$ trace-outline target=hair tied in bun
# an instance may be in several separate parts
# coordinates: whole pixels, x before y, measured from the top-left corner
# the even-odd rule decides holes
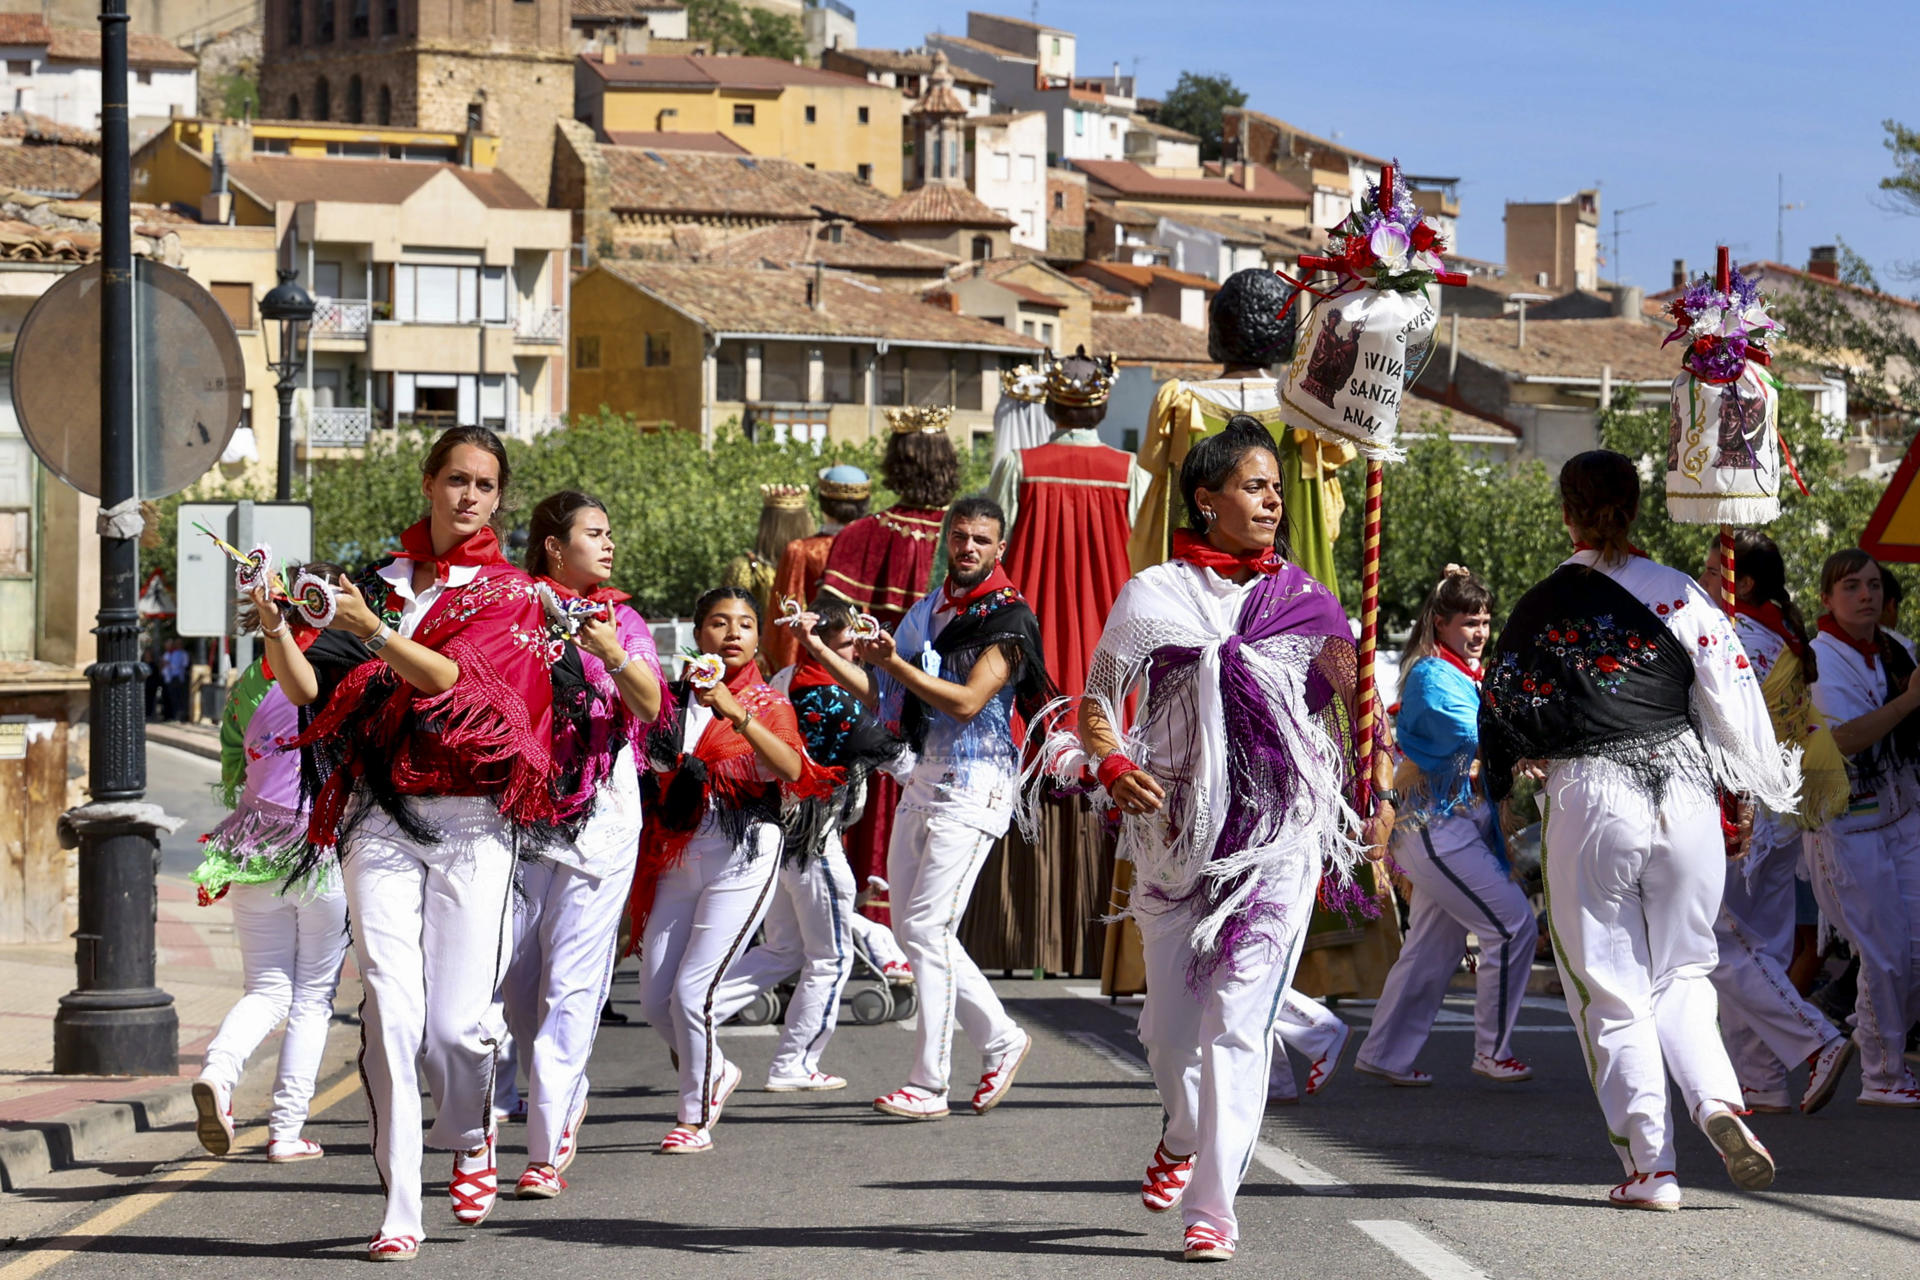
[[[1443,570],[1443,578],[1455,578],[1470,577],[1473,573],[1468,567],[1459,564],[1449,562]]]

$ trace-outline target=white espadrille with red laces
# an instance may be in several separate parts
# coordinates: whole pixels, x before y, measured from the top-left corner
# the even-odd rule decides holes
[[[531,1163],[516,1182],[515,1196],[520,1199],[552,1199],[567,1188],[567,1184],[553,1165]]]
[[[368,1257],[370,1261],[380,1262],[413,1260],[418,1254],[420,1241],[418,1237],[403,1235],[383,1235],[372,1238],[368,1248]]]
[[[1907,1074],[1897,1086],[1889,1088],[1871,1088],[1864,1085],[1858,1099],[1859,1105],[1893,1108],[1911,1108],[1920,1107],[1920,1090],[1911,1074]]]
[[[978,1114],[985,1114],[1001,1102],[1012,1085],[1016,1074],[1032,1046],[1033,1041],[1030,1035],[1022,1031],[1020,1041],[1010,1048],[988,1058],[978,1087],[971,1101],[972,1109]]]
[[[1771,1185],[1776,1177],[1776,1166],[1768,1150],[1732,1110],[1723,1106],[1705,1112],[1701,1119],[1701,1128],[1722,1158],[1730,1178],[1737,1188],[1748,1191],[1760,1191]]]
[[[764,1086],[765,1092],[821,1092],[836,1091],[847,1087],[847,1079],[835,1075],[815,1071],[803,1076],[782,1077],[770,1075]]]
[[[1809,1075],[1807,1085],[1799,1105],[1802,1113],[1811,1114],[1821,1109],[1830,1101],[1843,1074],[1857,1054],[1857,1047],[1851,1036],[1843,1033],[1808,1058]]]
[[[935,1120],[949,1116],[948,1096],[918,1086],[908,1085],[876,1099],[873,1104],[876,1110],[886,1114],[917,1121]]]
[[[1402,1073],[1392,1072],[1369,1063],[1362,1059],[1356,1057],[1355,1070],[1367,1075],[1386,1080],[1397,1087],[1428,1087],[1434,1082],[1431,1074],[1417,1069],[1410,1069]]]
[[[1314,1096],[1329,1083],[1336,1071],[1345,1047],[1351,1035],[1351,1027],[1342,1022],[1338,1037],[1331,1049],[1311,1064],[1304,1091],[1307,1096]]]
[[[1792,1110],[1791,1098],[1785,1089],[1757,1089],[1742,1087],[1744,1111],[1750,1114],[1786,1114]]]
[[[558,1172],[563,1172],[570,1167],[578,1153],[580,1129],[587,1111],[587,1098],[582,1098],[580,1105],[573,1117],[563,1130],[558,1143],[552,1167]]]
[[[465,1226],[479,1226],[492,1211],[498,1199],[498,1176],[494,1135],[490,1133],[477,1154],[456,1153],[448,1190],[454,1218]]]
[[[320,1158],[325,1154],[322,1146],[313,1140],[302,1138],[287,1140],[275,1140],[270,1142],[267,1151],[267,1160],[271,1163],[293,1163]]]
[[[1622,1208],[1657,1211],[1678,1211],[1682,1204],[1682,1193],[1673,1170],[1637,1174],[1610,1190],[1608,1198],[1611,1204]]]
[[[1235,1242],[1218,1229],[1206,1224],[1194,1224],[1186,1227],[1184,1238],[1184,1259],[1191,1262],[1212,1261],[1231,1261],[1235,1252]]]
[[[1530,1065],[1514,1057],[1497,1058],[1489,1054],[1476,1054],[1472,1068],[1474,1074],[1493,1081],[1507,1083],[1531,1080],[1533,1074]]]
[[[719,1122],[724,1107],[739,1085],[743,1076],[742,1069],[730,1061],[725,1063],[720,1076],[716,1081],[711,1099],[706,1125],[709,1129]]]
[[[882,966],[882,977],[891,984],[911,985],[915,980],[910,966],[907,962],[903,961],[890,961]]]
[[[1179,1203],[1193,1175],[1193,1155],[1178,1156],[1168,1151],[1163,1143],[1156,1146],[1156,1150],[1146,1169],[1140,1189],[1142,1205],[1150,1212],[1159,1213],[1173,1208]]]
[[[705,1128],[683,1124],[674,1127],[661,1141],[660,1150],[663,1154],[705,1154],[713,1149],[712,1137]]]
[[[226,1156],[231,1149],[235,1134],[230,1089],[220,1082],[202,1076],[192,1083],[190,1092],[196,1111],[196,1135],[204,1149],[214,1156]]]

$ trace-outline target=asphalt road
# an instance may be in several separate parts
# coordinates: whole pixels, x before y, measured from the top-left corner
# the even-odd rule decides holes
[[[639,1023],[628,972],[615,993],[635,1024],[604,1029],[595,1055],[593,1101],[568,1193],[550,1203],[504,1200],[480,1229],[458,1228],[445,1209],[446,1154],[428,1154],[428,1243],[410,1275],[465,1280],[475,1276],[768,1278],[1154,1276],[1177,1266],[1178,1222],[1143,1212],[1135,1191],[1161,1118],[1134,1033],[1138,1004],[1101,1001],[1089,982],[996,983],[1037,1044],[1007,1102],[992,1114],[917,1125],[877,1116],[868,1100],[901,1082],[912,1039],[903,1025],[842,1025],[826,1064],[853,1080],[847,1092],[812,1097],[754,1092],[774,1048],[767,1028],[730,1028],[723,1043],[747,1073],[707,1156],[664,1158],[654,1148],[674,1120],[673,1072],[657,1034]],[[1533,1082],[1501,1086],[1470,1076],[1469,1003],[1451,1000],[1421,1062],[1437,1076],[1433,1089],[1399,1090],[1351,1071],[1352,1054],[1321,1096],[1270,1113],[1240,1203],[1243,1270],[1329,1280],[1605,1277],[1672,1278],[1910,1275],[1920,1251],[1919,1115],[1856,1107],[1857,1075],[1821,1115],[1755,1118],[1782,1171],[1773,1191],[1756,1196],[1732,1191],[1704,1139],[1688,1128],[1679,1145],[1686,1209],[1678,1214],[1627,1213],[1605,1205],[1605,1190],[1621,1176],[1584,1075],[1576,1040],[1558,1001],[1530,999],[1517,1045],[1537,1070]],[[329,1148],[324,1161],[271,1168],[256,1147],[226,1161],[161,1161],[193,1146],[190,1131],[153,1135],[151,1158],[66,1173],[0,1199],[0,1236],[31,1233],[0,1252],[0,1280],[192,1275],[198,1280],[260,1280],[321,1274],[329,1263],[357,1261],[380,1216],[380,1193],[366,1145],[364,1103],[347,1075],[307,1131]],[[511,1181],[523,1163],[522,1133],[508,1126],[502,1137],[502,1179]],[[258,1065],[247,1080],[257,1119],[266,1071]],[[341,1026],[333,1061],[345,1063],[356,1029]],[[1341,1011],[1362,1030],[1371,1008],[1350,1004]]]
[[[147,754],[148,769],[147,798],[184,822],[174,833],[161,836],[162,870],[164,874],[187,875],[201,862],[200,837],[228,813],[214,792],[220,777],[219,763],[160,743],[149,742]]]

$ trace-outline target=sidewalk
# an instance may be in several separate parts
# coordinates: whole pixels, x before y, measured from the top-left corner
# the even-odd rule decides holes
[[[158,878],[157,983],[173,996],[179,1020],[180,1067],[176,1077],[69,1077],[52,1075],[53,1020],[61,997],[74,987],[75,971],[72,943],[0,947],[0,1191],[72,1164],[112,1157],[135,1133],[187,1123],[194,1118],[188,1083],[199,1073],[205,1048],[242,989],[241,961],[226,904],[198,907],[196,886],[182,877],[168,875]],[[336,1005],[336,1015],[357,1005],[359,987],[350,957]],[[251,1075],[277,1054],[278,1032],[254,1056]]]
[[[219,728],[213,723],[189,724],[164,721],[156,721],[146,724],[146,735],[148,739],[216,761],[220,759]]]

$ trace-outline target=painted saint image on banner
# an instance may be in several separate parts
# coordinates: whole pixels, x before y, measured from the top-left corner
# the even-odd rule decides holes
[[[1356,320],[1343,338],[1338,331],[1343,313],[1335,307],[1329,313],[1317,336],[1306,374],[1300,384],[1301,391],[1332,409],[1336,396],[1345,386],[1357,363],[1359,338],[1364,328],[1364,320]]]
[[[1719,406],[1717,444],[1714,466],[1757,471],[1761,465],[1755,450],[1755,443],[1765,429],[1766,403],[1763,397],[1742,396],[1738,382],[1723,387]]]

